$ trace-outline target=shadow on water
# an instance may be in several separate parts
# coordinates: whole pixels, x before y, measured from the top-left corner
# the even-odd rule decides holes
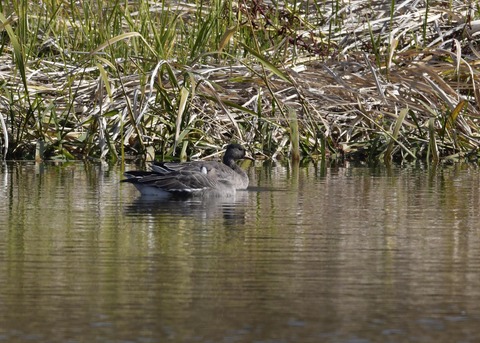
[[[139,196],[125,206],[124,211],[127,216],[147,216],[162,219],[175,220],[179,218],[186,218],[208,220],[214,220],[223,219],[225,225],[232,224],[242,224],[245,220],[246,205],[251,192],[249,191],[237,191],[235,195],[224,196],[216,194],[206,194],[201,197],[188,197],[166,198],[151,196]]]

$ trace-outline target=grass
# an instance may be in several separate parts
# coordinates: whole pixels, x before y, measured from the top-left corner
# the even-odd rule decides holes
[[[480,9],[476,3],[454,0],[447,3],[430,0],[424,2],[340,1],[267,2],[262,0],[232,2],[218,1],[151,1],[133,0],[46,1],[13,0],[0,4],[0,154],[5,159],[33,159],[40,149],[44,159],[105,159],[111,161],[148,158],[181,159],[209,154],[231,141],[242,143],[255,153],[272,158],[348,159],[375,162],[424,160],[434,163],[445,161],[478,161],[480,140],[479,131],[480,92],[478,88],[480,57],[478,42]]]

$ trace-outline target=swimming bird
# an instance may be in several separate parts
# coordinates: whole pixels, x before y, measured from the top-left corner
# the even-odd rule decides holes
[[[222,163],[214,161],[193,161],[180,163],[170,162],[155,162],[150,166],[152,171],[129,171],[125,173],[126,179],[120,181],[131,183],[140,191],[142,195],[181,196],[202,195],[208,193],[222,195],[233,195],[238,190],[247,188],[249,181],[248,176],[244,170],[237,165],[236,160],[249,159],[254,160],[247,153],[244,147],[238,144],[229,144],[226,148]]]

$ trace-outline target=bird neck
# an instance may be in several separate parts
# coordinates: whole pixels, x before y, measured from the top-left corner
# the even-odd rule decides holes
[[[242,169],[237,165],[236,160],[230,157],[224,156],[223,161],[223,163],[235,171],[239,172],[237,171],[240,169]]]
[[[225,158],[225,156],[224,155],[223,162],[224,164],[233,170],[233,175],[229,176],[227,181],[232,183],[236,189],[245,189],[249,186],[248,185],[249,182],[247,173],[237,164],[235,159],[231,158]]]
[[[238,174],[243,174],[244,172],[242,168],[238,165],[236,160],[235,159],[228,156],[224,156],[223,159],[223,164],[231,168]]]

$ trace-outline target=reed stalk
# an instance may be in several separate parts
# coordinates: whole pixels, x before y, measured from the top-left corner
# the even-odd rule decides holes
[[[291,160],[294,161],[299,161],[301,156],[300,157],[299,133],[299,129],[297,115],[295,110],[291,108],[288,108],[287,110],[289,118],[290,131],[291,151]]]
[[[213,153],[232,140],[247,145],[264,155],[277,158],[288,155],[290,149],[294,158],[359,159],[367,161],[464,160],[480,149],[477,119],[480,115],[476,66],[480,59],[472,37],[478,35],[478,26],[472,25],[480,16],[463,1],[451,0],[447,9],[442,4],[430,1],[407,5],[396,2],[325,2],[316,0],[298,3],[255,1],[226,2],[218,0],[208,2],[126,1],[49,1],[13,0],[0,3],[0,140],[3,159],[35,159],[36,141],[44,141],[44,159],[103,159],[109,161],[152,158],[169,158],[179,153],[183,157]],[[295,121],[292,114],[287,108],[296,109]],[[432,117],[439,118],[436,130]]]

